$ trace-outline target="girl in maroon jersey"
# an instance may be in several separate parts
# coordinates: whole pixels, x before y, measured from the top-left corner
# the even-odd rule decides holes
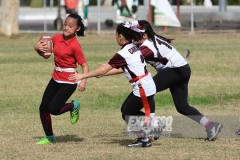
[[[46,136],[35,144],[43,144],[56,143],[52,128],[51,115],[60,115],[66,112],[70,111],[70,121],[73,125],[78,121],[79,117],[80,102],[78,100],[74,100],[70,103],[66,103],[67,101],[76,89],[77,85],[74,80],[69,80],[68,76],[76,72],[77,63],[82,67],[82,73],[87,73],[89,70],[89,68],[81,47],[76,37],[76,36],[84,36],[84,31],[85,29],[80,16],[76,14],[70,14],[65,20],[63,30],[63,34],[57,34],[52,37],[52,39],[54,50],[54,59],[55,67],[53,71],[52,76],[44,92],[41,103],[39,109],[41,122]],[[42,42],[44,41],[40,41],[33,47],[37,51],[46,52],[47,45]],[[78,91],[85,91],[87,79],[81,79],[83,80],[78,82]]]
[[[199,111],[188,104],[188,84],[190,77],[191,72],[190,67],[187,62],[175,48],[170,44],[173,39],[169,39],[162,36],[156,34],[149,23],[145,20],[134,21],[134,26],[145,31],[140,39],[135,40],[134,43],[139,46],[142,53],[147,63],[151,64],[156,70],[157,74],[153,78],[156,85],[157,92],[159,92],[169,88],[176,108],[178,112],[186,116],[199,123],[205,127],[207,132],[207,138],[204,140],[210,141],[214,139],[221,130],[222,124],[215,122],[211,121],[199,112]]]
[[[151,123],[155,123],[154,117],[155,113],[155,105],[153,97],[156,91],[156,88],[152,78],[146,67],[146,64],[137,46],[132,43],[132,40],[137,37],[141,37],[141,30],[136,28],[132,28],[128,21],[118,25],[116,31],[116,39],[118,43],[122,48],[108,61],[108,63],[97,69],[93,71],[89,72],[85,74],[73,74],[69,76],[69,80],[75,80],[77,81],[86,78],[101,76],[105,76],[123,73],[125,73],[132,87],[132,91],[121,106],[122,117],[128,125],[129,123],[129,119],[133,117],[130,116],[145,116],[150,118]],[[147,136],[146,132],[144,132],[142,138],[141,136],[133,143],[128,145],[127,147],[149,147],[152,145],[151,141]],[[140,110],[143,108],[145,109],[145,113]],[[149,121],[144,121],[148,123]],[[144,119],[148,120],[148,118]]]

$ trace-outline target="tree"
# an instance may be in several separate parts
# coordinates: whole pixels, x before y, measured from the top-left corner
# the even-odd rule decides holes
[[[2,0],[2,7],[1,11],[2,11],[1,15],[0,32],[1,33],[6,35],[7,36],[11,36],[13,34],[17,34],[19,33],[18,20],[19,2],[19,0]]]

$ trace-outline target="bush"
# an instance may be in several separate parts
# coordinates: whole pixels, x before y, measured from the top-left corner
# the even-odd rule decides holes
[[[227,3],[227,4],[232,5],[240,5],[240,0],[228,0]]]
[[[20,6],[30,6],[31,0],[20,0]]]
[[[43,7],[43,1],[41,0],[31,0],[30,7],[34,8],[38,8]]]
[[[240,5],[240,0],[226,0],[228,6],[229,5]],[[213,5],[219,5],[219,0],[211,0]]]

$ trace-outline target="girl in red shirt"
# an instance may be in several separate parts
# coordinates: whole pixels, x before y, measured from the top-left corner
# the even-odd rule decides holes
[[[85,90],[87,80],[83,79],[76,84],[74,80],[69,80],[68,76],[76,72],[77,63],[82,67],[82,73],[87,73],[89,70],[89,68],[81,47],[76,37],[76,36],[84,36],[85,27],[82,22],[82,18],[76,14],[70,14],[65,20],[63,30],[63,34],[57,34],[52,37],[52,39],[54,50],[54,59],[55,67],[53,71],[52,76],[44,92],[41,103],[39,109],[40,117],[43,128],[46,136],[35,144],[43,144],[56,143],[52,128],[51,115],[59,115],[64,113],[70,111],[70,121],[73,125],[78,121],[79,117],[80,102],[78,100],[74,100],[70,103],[66,103],[77,87],[80,92]],[[40,40],[33,48],[38,52],[46,52],[47,48],[47,44]]]

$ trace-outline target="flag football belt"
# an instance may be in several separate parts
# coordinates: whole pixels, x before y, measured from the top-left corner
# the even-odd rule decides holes
[[[148,124],[149,123],[150,109],[150,108],[147,97],[146,96],[144,89],[143,90],[142,85],[140,81],[138,84],[140,96],[141,99],[144,107],[145,113],[145,119],[144,124]],[[148,73],[145,74],[140,76],[138,76],[129,81],[131,83],[135,82],[139,80],[148,75]]]
[[[131,83],[135,82],[143,78],[148,75],[148,71],[146,74],[139,76],[136,77],[129,81]]]
[[[76,72],[76,68],[65,68],[55,67],[55,70],[59,72]]]

